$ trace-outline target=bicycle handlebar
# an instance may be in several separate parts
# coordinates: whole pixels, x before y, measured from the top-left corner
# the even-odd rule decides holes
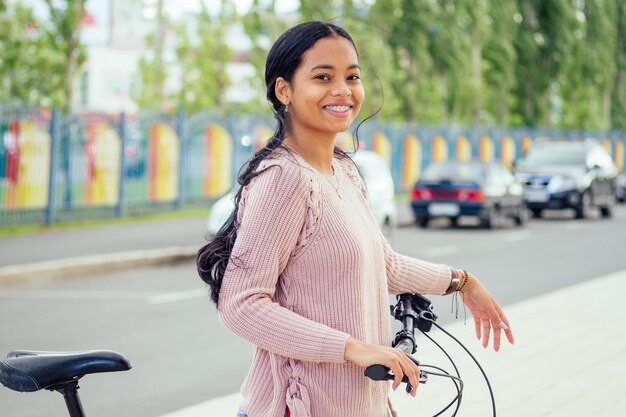
[[[429,331],[437,317],[432,311],[432,306],[431,301],[419,294],[401,294],[397,296],[398,303],[394,306],[390,306],[392,316],[397,320],[401,321],[402,325],[402,329],[396,333],[392,346],[401,350],[417,365],[421,365],[418,361],[410,355],[416,352],[416,345],[414,334],[415,327],[424,332]],[[371,365],[365,369],[365,376],[377,381],[395,379],[389,368],[382,365]],[[427,379],[427,373],[420,371],[419,383],[426,383]],[[412,391],[412,387],[409,383],[408,379],[405,374],[402,381],[407,383],[407,392]]]

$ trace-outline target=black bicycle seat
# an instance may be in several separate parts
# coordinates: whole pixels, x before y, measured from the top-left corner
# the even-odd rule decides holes
[[[77,380],[86,374],[108,372],[122,371],[131,369],[131,362],[117,352],[105,350],[100,350],[73,352],[30,351],[20,350],[9,352],[0,362],[0,383],[10,389],[22,392],[31,392],[46,388],[51,389],[58,385]]]

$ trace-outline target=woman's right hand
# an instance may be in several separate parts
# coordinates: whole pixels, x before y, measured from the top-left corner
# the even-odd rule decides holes
[[[414,397],[419,385],[419,379],[420,371],[417,365],[407,357],[405,353],[400,350],[391,347],[374,345],[363,342],[351,337],[347,340],[344,355],[346,360],[364,368],[375,364],[383,365],[390,369],[394,375],[393,389],[396,390],[401,383],[405,374],[408,378],[413,388],[410,394]]]

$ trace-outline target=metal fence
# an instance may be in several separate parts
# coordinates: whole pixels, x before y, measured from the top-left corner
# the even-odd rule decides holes
[[[135,115],[90,113],[61,116],[58,112],[15,105],[2,105],[0,112],[0,225],[19,223],[46,223],[85,218],[114,217],[180,209],[186,207],[205,207],[232,187],[239,169],[254,150],[261,147],[274,130],[272,117],[257,115],[225,115],[205,112],[192,115],[146,112]],[[530,129],[507,129],[439,127],[429,127],[368,121],[359,130],[360,147],[375,151],[389,163],[394,179],[396,192],[405,193],[430,162],[448,159],[466,159],[499,160],[508,165],[521,156],[538,140],[582,140],[593,138],[601,142],[612,156],[620,171],[624,169],[626,132],[567,132]],[[338,144],[348,150],[353,150],[352,134],[345,133],[338,136]]]

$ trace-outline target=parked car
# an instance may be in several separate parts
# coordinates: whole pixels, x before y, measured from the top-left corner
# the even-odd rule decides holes
[[[397,209],[395,200],[394,185],[391,173],[386,163],[380,156],[373,152],[359,149],[353,157],[355,163],[368,191],[370,207],[377,222],[387,239],[391,241],[397,222]],[[209,235],[214,236],[226,221],[234,209],[234,201],[235,191],[232,190],[214,203],[208,216],[207,227]]]
[[[616,197],[619,202],[626,202],[626,171],[620,174],[617,178],[616,183]]]
[[[513,219],[517,225],[523,225],[526,219],[526,211],[523,200],[523,188],[508,168],[499,162],[485,162],[474,160],[470,161],[447,161],[430,164],[424,172],[421,179],[415,183],[411,193],[411,205],[417,224],[422,227],[427,227],[432,218],[448,218],[453,226],[456,226],[460,217],[469,216],[478,218],[482,227],[491,228],[495,217],[508,217]]]
[[[575,217],[581,219],[587,217],[591,209],[596,208],[600,210],[601,216],[606,218],[611,216],[615,199],[617,170],[610,156],[602,146],[594,140],[583,142],[547,142],[535,144],[524,158],[516,164],[516,176],[524,187],[524,198],[534,217],[540,218],[544,209],[574,209]]]

